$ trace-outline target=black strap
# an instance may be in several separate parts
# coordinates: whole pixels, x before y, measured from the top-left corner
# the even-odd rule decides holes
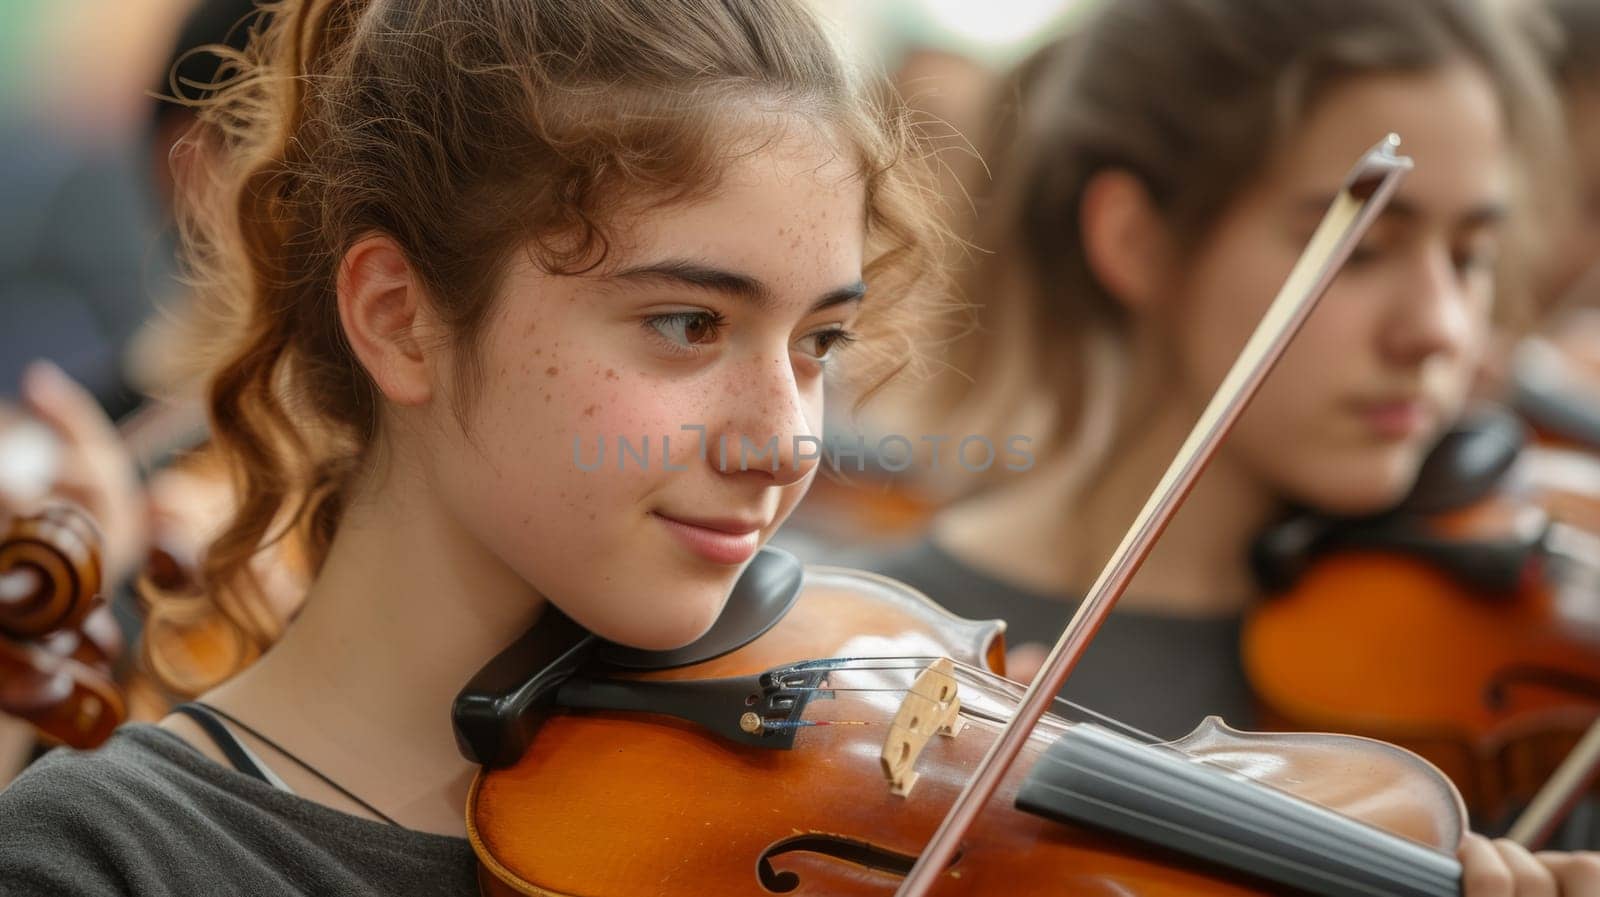
[[[400,827],[400,823],[377,809],[279,744],[229,713],[209,704],[194,700],[190,704],[206,714],[223,719],[249,734],[291,761],[379,819],[393,826]]]
[[[250,757],[236,737],[208,710],[193,703],[183,703],[172,708],[173,712],[180,713],[190,718],[204,731],[237,771],[269,785],[273,784],[257,763]]]

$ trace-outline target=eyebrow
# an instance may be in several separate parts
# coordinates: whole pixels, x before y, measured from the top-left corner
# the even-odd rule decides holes
[[[758,278],[748,275],[715,268],[688,260],[671,259],[643,265],[629,267],[606,276],[607,280],[652,281],[718,293],[752,302],[758,306],[769,307],[775,305],[775,295],[772,289]],[[823,295],[810,308],[811,313],[864,298],[867,288],[865,282],[859,279],[853,283],[832,290]]]
[[[1453,227],[1470,229],[1499,223],[1511,217],[1508,203],[1496,199],[1477,204],[1454,217]],[[1380,213],[1380,217],[1391,217],[1414,221],[1424,217],[1423,211],[1412,200],[1395,196]],[[1333,203],[1333,197],[1310,197],[1301,203],[1301,211],[1308,215],[1323,212]]]

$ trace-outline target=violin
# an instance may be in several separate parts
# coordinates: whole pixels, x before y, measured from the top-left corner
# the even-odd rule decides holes
[[[1429,455],[1412,495],[1387,513],[1351,520],[1299,514],[1272,527],[1257,540],[1252,563],[1270,598],[1251,614],[1243,636],[1243,663],[1273,725],[1363,734],[1404,745],[1439,766],[1460,788],[1475,819],[1496,827],[1530,799],[1600,714],[1600,460],[1589,454],[1532,444],[1526,427],[1508,412],[1491,408],[1470,413]]]
[[[86,551],[94,557],[92,568],[73,582],[53,565],[44,581],[23,580],[41,566],[37,561],[18,562],[11,583],[17,602],[40,601],[25,596],[58,592],[76,596],[63,601],[70,612],[54,617],[51,628],[16,633],[0,618],[0,634],[14,637],[0,672],[0,687],[7,690],[0,712],[31,721],[48,737],[82,748],[96,747],[122,719],[157,720],[166,714],[173,698],[164,687],[123,661],[123,633],[107,602],[101,599],[104,573],[101,536],[82,511],[51,509],[45,531],[57,536],[74,534],[92,550],[55,542],[50,550],[75,558]],[[140,581],[133,591],[145,620],[139,643],[141,651],[152,657],[157,643],[163,646],[161,672],[169,682],[213,681],[234,668],[237,657],[248,650],[240,634],[199,609],[209,606],[199,594],[198,545],[191,521],[155,512]],[[64,461],[64,450],[56,433],[23,411],[0,404],[0,494],[25,507],[42,507],[54,501],[52,490]],[[196,406],[153,402],[118,423],[117,436],[135,464],[147,470],[197,445],[204,435],[204,420]],[[144,590],[150,586],[169,594],[194,593],[197,599],[190,605],[166,608],[152,616]],[[21,520],[15,537],[35,556],[41,550],[35,538],[41,525]],[[66,722],[73,706],[113,708],[105,712],[84,710],[84,720]],[[150,484],[155,489],[176,474],[165,472]],[[188,470],[196,465],[192,457],[180,462]],[[202,471],[189,479],[203,480],[212,472]],[[68,680],[77,683],[66,698]],[[80,665],[62,665],[65,657]]]
[[[745,572],[717,625],[698,642],[672,652],[643,652],[599,641],[556,611],[475,677],[458,697],[453,714],[462,751],[484,766],[472,788],[466,817],[484,894],[692,895],[889,894],[902,880],[978,761],[1014,714],[1025,687],[1002,677],[1004,624],[958,619],[904,585],[872,574],[801,565],[784,553],[766,548]],[[1023,755],[939,879],[937,893],[1044,892],[1158,897],[1281,894],[1285,886],[1312,894],[1457,894],[1459,871],[1454,854],[1463,831],[1460,797],[1442,775],[1406,751],[1372,741],[1337,736],[1245,734],[1211,720],[1179,742],[1146,746],[1099,726],[1047,715],[1032,731]],[[573,830],[603,834],[574,840]]]
[[[958,620],[905,587],[879,576],[800,566],[769,549],[748,566],[711,631],[684,649],[649,653],[601,641],[556,610],[477,674],[457,698],[452,713],[460,751],[483,768],[471,790],[466,819],[485,894],[872,894],[991,893],[1000,889],[1157,897],[1194,894],[1443,895],[1459,894],[1463,803],[1448,780],[1413,754],[1377,742],[1338,736],[1245,734],[1211,720],[1180,741],[1146,746],[1101,726],[1049,714],[1062,684],[1219,443],[1408,167],[1392,135],[1361,159],[1278,296],[1031,685],[1004,679],[1002,625]]]
[[[120,630],[101,597],[100,536],[86,514],[72,506],[56,505],[37,515],[14,518],[0,536],[0,711],[27,721],[49,737],[82,750],[100,745],[128,715],[123,694],[113,679],[112,666],[122,649]]]

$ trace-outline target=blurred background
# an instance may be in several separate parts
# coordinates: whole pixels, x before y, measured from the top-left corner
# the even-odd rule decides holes
[[[223,40],[250,3],[237,0],[0,0],[0,231],[0,397],[15,397],[22,369],[32,357],[51,358],[92,390],[115,418],[130,411],[152,375],[140,368],[135,337],[142,325],[176,297],[165,203],[167,150],[186,120],[179,109],[163,108],[150,94],[163,87],[179,48]],[[819,0],[857,52],[885,70],[928,112],[964,134],[977,112],[986,80],[1061,26],[1079,0]]]

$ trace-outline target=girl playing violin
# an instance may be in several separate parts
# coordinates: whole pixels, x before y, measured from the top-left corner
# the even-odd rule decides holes
[[[811,432],[820,416],[825,367],[859,335],[852,373],[868,384],[904,356],[912,308],[941,250],[908,130],[849,70],[802,3],[467,2],[420,4],[339,1],[280,4],[203,119],[228,136],[228,174],[192,202],[186,224],[188,259],[216,318],[212,432],[238,477],[239,512],[212,547],[204,569],[216,611],[271,654],[202,697],[206,709],[123,730],[101,753],[44,761],[1,798],[0,890],[9,893],[476,893],[474,855],[461,833],[469,772],[449,728],[449,702],[468,677],[536,621],[549,595],[586,628],[618,642],[654,649],[686,643],[711,625],[743,566],[801,498],[815,461],[792,457],[724,474],[714,466],[719,443]],[[291,628],[270,611],[254,554],[286,533],[309,544],[319,574]],[[647,435],[653,446],[645,462],[586,470],[574,463],[574,440]]]
[[[1245,0],[1138,0],[1110,5],[1044,54],[1028,80],[1011,153],[990,160],[998,173],[981,245],[996,247],[969,280],[984,328],[963,346],[972,386],[953,401],[952,418],[968,430],[1022,429],[1047,435],[1032,471],[1004,474],[939,518],[930,541],[885,567],[965,615],[1005,617],[1012,644],[1051,641],[1071,610],[1066,604],[1098,570],[1299,252],[1351,157],[1388,129],[1400,133],[1417,167],[1344,269],[1173,521],[1067,690],[1078,697],[1115,699],[1130,722],[1172,736],[1188,731],[1205,711],[1248,719],[1251,698],[1233,658],[1239,615],[1255,595],[1245,552],[1252,536],[1290,500],[1344,514],[1382,509],[1405,494],[1433,437],[1456,415],[1490,324],[1502,257],[1528,201],[1531,162],[1548,142],[1552,101],[1529,48],[1497,29],[1474,4],[1454,0],[1274,3]],[[988,385],[1027,384],[998,397]],[[949,573],[957,587],[934,588]]]
[[[1343,515],[1380,511],[1409,492],[1425,453],[1461,408],[1494,316],[1516,311],[1516,281],[1543,168],[1554,164],[1555,104],[1530,42],[1472,2],[1316,1],[1286,4],[1245,0],[1132,0],[1108,5],[1038,56],[1026,72],[1012,146],[989,155],[996,177],[978,244],[988,250],[966,280],[983,329],[953,359],[966,374],[940,433],[987,433],[996,445],[1017,432],[1036,435],[1037,466],[1025,473],[996,471],[975,495],[940,515],[927,542],[875,564],[965,616],[1006,618],[1014,650],[1011,674],[1024,676],[1060,632],[1289,270],[1352,156],[1392,129],[1418,166],[1345,268],[1176,516],[1066,687],[1065,696],[1164,737],[1181,737],[1208,714],[1249,721],[1256,704],[1238,657],[1243,614],[1258,596],[1247,562],[1252,538],[1291,502]]]
[[[906,357],[908,325],[940,249],[907,130],[892,111],[873,107],[801,2],[460,1],[425,4],[339,1],[283,5],[207,118],[228,131],[234,172],[191,220],[191,258],[226,324],[211,388],[213,427],[239,478],[240,510],[206,559],[209,594],[219,613],[272,651],[159,726],[126,726],[101,752],[46,757],[0,797],[0,891],[31,894],[478,893],[461,811],[472,767],[460,757],[446,715],[454,694],[482,664],[534,624],[548,601],[601,637],[650,650],[688,643],[716,619],[741,569],[802,496],[816,463],[794,447],[820,420],[824,371],[837,358],[866,383]],[[1552,894],[1578,891],[1590,868],[1472,845],[1467,849],[1469,894]],[[298,616],[286,628],[261,606],[251,555],[288,531],[309,544],[317,574]],[[649,464],[590,466],[594,436],[652,435]],[[777,464],[728,466],[715,453],[724,438],[764,444],[777,435]]]

